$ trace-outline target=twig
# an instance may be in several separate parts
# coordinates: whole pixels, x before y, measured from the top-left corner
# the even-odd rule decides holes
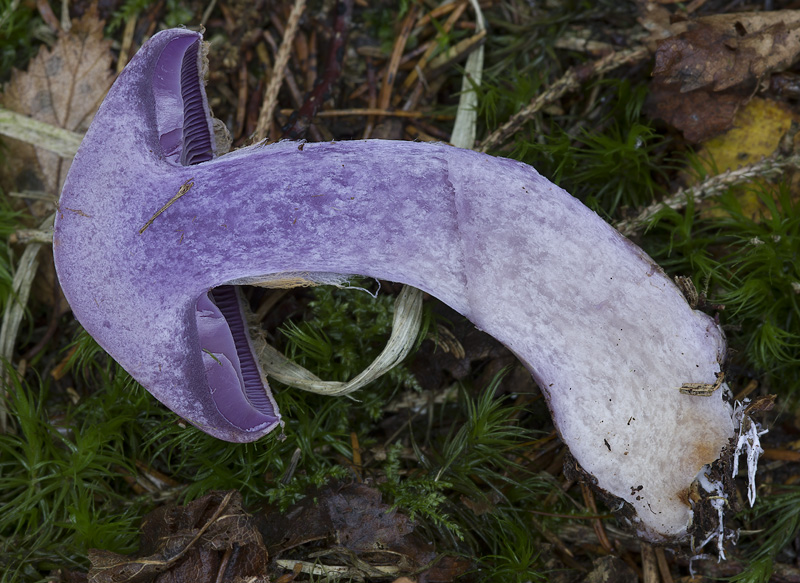
[[[653,217],[664,208],[671,208],[677,211],[685,206],[687,199],[702,200],[721,193],[734,186],[752,181],[756,179],[770,179],[780,176],[788,167],[800,167],[800,153],[786,157],[779,152],[760,161],[735,170],[730,170],[709,178],[699,184],[689,188],[682,189],[662,200],[643,209],[635,218],[621,221],[615,225],[618,231],[625,236],[629,236],[648,224]]]
[[[282,138],[297,139],[303,137],[306,129],[311,125],[311,121],[327,98],[343,70],[344,49],[352,11],[352,0],[340,0],[336,6],[337,17],[334,24],[334,33],[331,45],[328,49],[328,59],[322,76],[299,109],[291,115],[283,129]]]
[[[68,34],[71,30],[72,23],[70,17],[70,4],[68,0],[64,0],[61,4],[61,27],[64,33]]]
[[[599,518],[592,521],[594,530],[601,545],[609,554],[614,554],[614,548],[609,539],[603,525],[602,519]],[[589,486],[581,481],[580,485],[584,500],[587,507],[593,515],[598,515],[597,507],[595,501],[594,496]]]
[[[305,88],[312,88],[316,85],[318,70],[317,37],[317,33],[316,29],[311,31],[308,41],[308,46],[309,56],[306,71],[305,70],[306,75]]]
[[[359,443],[357,432],[351,432],[350,436],[351,440],[352,460],[352,468],[356,476],[357,483],[363,483],[363,463],[361,453],[361,447]]]
[[[205,26],[209,19],[212,12],[217,4],[217,0],[211,0],[208,5],[204,11],[200,21],[201,26]]]
[[[35,243],[52,244],[53,238],[53,230],[29,229],[20,229],[10,235],[8,239],[8,244],[15,244],[20,243],[24,244]]]
[[[234,139],[241,136],[245,128],[247,110],[248,96],[248,75],[247,60],[242,59],[238,73],[238,81],[237,102],[235,118],[235,132]]]
[[[116,69],[118,74],[122,71],[128,62],[130,50],[131,48],[136,27],[137,19],[136,15],[132,15],[126,22],[123,37]]]
[[[46,24],[51,28],[53,32],[58,33],[64,32],[59,21],[49,4],[46,0],[36,0],[36,6],[40,15]]]
[[[642,543],[641,548],[641,552],[643,575],[643,583],[660,583],[657,562],[653,547],[647,543]]]
[[[184,195],[189,192],[194,185],[193,178],[191,178],[182,185],[177,193],[159,210],[153,215],[139,231],[140,235],[152,224],[157,217],[165,211],[175,202]]]
[[[546,528],[543,523],[534,517],[531,517],[531,521],[535,528],[543,535],[545,539],[557,548],[565,555],[571,558],[575,557],[570,549],[553,533]]]
[[[402,56],[400,60],[399,67],[406,65],[425,52],[434,41],[429,41],[421,44],[417,47],[409,51]],[[369,89],[369,84],[365,81],[350,93],[347,97],[348,100],[354,100],[364,95]],[[357,53],[365,57],[371,57],[382,60],[383,56],[380,51],[367,50],[364,46]],[[378,71],[376,78],[382,82],[386,76],[388,69],[388,64]]]
[[[656,547],[655,550],[658,565],[661,576],[664,583],[673,583],[673,580],[665,554],[663,547]]]
[[[368,109],[372,109],[376,108],[377,102],[376,77],[376,72],[370,57],[365,58],[368,89]],[[362,139],[367,139],[371,136],[375,123],[375,115],[367,115],[367,122],[363,132]]]
[[[405,88],[410,88],[418,78],[418,71],[423,71],[438,46],[438,43],[432,43],[418,61],[415,67],[406,78],[403,84]],[[462,2],[454,9],[437,34],[436,38],[437,40],[450,32],[454,24],[461,16],[466,9],[468,2]]]
[[[306,0],[295,0],[294,4],[287,23],[285,32],[277,55],[259,116],[254,137],[255,142],[261,141],[267,137],[267,131],[272,119],[272,115],[277,102],[278,93],[284,77],[284,72],[290,56],[293,40],[298,28],[300,18],[305,8]]]
[[[439,18],[461,7],[462,5],[456,2],[449,2],[441,5],[428,12],[424,15],[420,17],[416,24],[417,29],[425,26],[435,18]]]
[[[428,63],[428,69],[429,73],[434,75],[441,70],[447,67],[453,63],[468,55],[479,47],[484,43],[486,36],[486,30],[484,29],[454,45]]]
[[[225,494],[218,507],[205,524],[197,530],[194,536],[177,553],[164,560],[152,560],[142,559],[134,562],[144,565],[159,567],[170,567],[180,561],[188,551],[190,551],[194,546],[203,536],[210,527],[216,523],[226,509],[235,491],[230,491]],[[99,572],[112,567],[107,567],[100,565],[95,565],[92,570]]]
[[[440,120],[452,120],[454,116],[418,111],[390,110],[386,110],[375,108],[349,108],[351,109],[329,110],[315,113],[314,117],[322,118],[333,117],[356,116],[367,116],[371,115],[400,117],[407,118],[430,118]],[[291,110],[280,110],[284,114],[289,114]]]
[[[620,66],[632,63],[646,58],[649,54],[648,48],[641,46],[611,53],[596,61],[571,68],[557,81],[544,92],[535,98],[524,108],[484,140],[478,151],[485,152],[499,144],[510,136],[536,113],[546,105],[558,99],[568,92],[578,88],[589,79],[599,76]]]

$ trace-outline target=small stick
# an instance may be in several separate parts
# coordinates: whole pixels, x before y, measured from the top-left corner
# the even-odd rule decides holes
[[[212,12],[217,4],[217,0],[211,0],[206,8],[203,13],[201,20],[201,26],[205,27],[209,19]]]
[[[129,18],[126,22],[117,65],[117,72],[119,75],[126,65],[127,65],[135,31],[137,22],[136,16],[134,15]]]
[[[454,2],[446,4],[440,5],[424,15],[419,19],[416,26],[420,28],[425,26],[435,18],[439,18],[451,12],[457,8],[461,8],[461,4]],[[462,5],[466,6],[466,2]]]
[[[177,194],[172,197],[162,208],[155,213],[139,231],[140,235],[153,223],[156,218],[166,210],[175,202],[189,191],[194,186],[193,177],[184,183],[180,188]]]
[[[350,436],[351,440],[351,446],[353,458],[352,459],[353,468],[358,482],[361,483],[363,480],[362,476],[363,464],[361,454],[361,448],[359,442],[358,437],[356,432],[351,432]]]
[[[466,56],[480,46],[485,40],[488,32],[484,29],[452,46],[443,53],[436,57],[427,64],[429,73],[436,74],[436,72]]]
[[[543,536],[546,540],[552,544],[565,555],[570,558],[574,558],[574,555],[564,542],[559,539],[556,535],[547,529],[542,522],[531,516],[531,521],[534,526]]]
[[[663,547],[656,547],[655,550],[656,557],[661,577],[664,583],[674,583],[664,551]]]
[[[416,48],[410,51],[403,56],[400,61],[399,67],[406,65],[425,52],[434,41],[428,41],[421,44]],[[364,95],[369,90],[368,82],[365,81],[350,93],[346,99],[353,100]],[[388,68],[388,64],[381,68],[377,74],[377,79],[383,80],[386,75]],[[363,55],[381,59],[382,55],[370,52]]]
[[[428,118],[440,120],[452,120],[454,116],[441,114],[436,114],[428,112],[396,110],[387,110],[375,108],[353,108],[349,109],[328,110],[315,113],[314,117],[319,118],[353,116],[367,116],[371,115],[400,117],[405,118]],[[289,109],[282,109],[281,113],[285,115],[290,115],[293,111]]]
[[[299,75],[303,75],[304,81],[307,81],[309,58],[309,44],[306,36],[301,30],[295,35],[294,44],[294,49],[295,57],[294,61]],[[313,86],[306,84],[304,86],[305,91],[310,91]]]
[[[277,101],[278,93],[283,80],[285,71],[290,55],[294,37],[297,31],[298,25],[306,4],[305,0],[295,0],[294,4],[287,23],[283,39],[275,60],[273,71],[267,88],[254,135],[254,143],[266,138],[268,130]]]
[[[641,548],[641,553],[643,576],[643,583],[660,583],[660,579],[658,571],[657,561],[653,547],[647,543],[642,543]]]
[[[295,139],[302,138],[305,134],[306,128],[310,131],[315,141],[323,141],[319,129],[312,123],[312,119],[328,97],[342,72],[346,41],[352,12],[352,0],[339,0],[335,9],[337,14],[334,24],[334,34],[328,49],[328,56],[323,73],[305,100],[291,116],[282,129],[282,138]]]
[[[609,554],[614,554],[614,548],[609,540],[601,519],[598,518],[592,521],[594,530],[601,545]],[[584,500],[587,507],[593,515],[598,515],[597,507],[595,501],[593,493],[587,484],[581,482],[580,485]]]
[[[384,76],[382,85],[378,100],[378,109],[388,109],[390,103],[392,91],[396,75],[399,67],[402,54],[411,32],[413,25],[416,20],[417,10],[417,4],[412,6],[403,22],[402,29],[396,40],[386,73]]]
[[[438,45],[437,43],[432,43],[418,61],[415,67],[406,78],[403,84],[405,88],[410,88],[417,79],[418,75],[418,71],[424,71],[427,65]],[[467,2],[459,3],[456,8],[441,27],[441,31],[437,33],[437,40],[443,35],[448,34],[457,20],[461,17],[467,6]]]
[[[368,109],[374,109],[377,104],[376,77],[376,73],[370,57],[366,57],[366,63],[367,81],[369,89],[368,94]],[[367,122],[363,132],[362,139],[367,139],[371,136],[375,123],[375,115],[367,115]]]
[[[36,6],[40,15],[44,21],[55,33],[59,33],[63,32],[60,21],[56,16],[49,4],[46,0],[36,0]]]
[[[577,89],[590,78],[599,76],[620,66],[642,60],[650,54],[647,48],[643,46],[613,52],[592,63],[570,68],[563,76],[545,91],[535,98],[525,107],[483,141],[478,151],[485,152],[499,144],[510,136],[536,113],[546,105],[558,99],[568,92]]]
[[[235,118],[235,133],[234,138],[238,138],[245,130],[247,108],[248,96],[248,85],[247,81],[248,73],[246,60],[242,58],[238,74],[238,81],[237,104]]]
[[[306,72],[306,80],[305,85],[310,91],[316,84],[318,71],[317,38],[317,32],[315,28],[310,34],[308,43],[309,45],[309,53],[308,66]]]

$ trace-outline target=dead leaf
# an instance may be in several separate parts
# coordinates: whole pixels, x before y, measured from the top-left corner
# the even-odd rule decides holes
[[[788,106],[780,102],[755,97],[735,114],[732,128],[722,134],[704,142],[697,153],[709,177],[752,164],[772,155],[778,150],[781,141],[793,122],[800,122],[800,116]],[[759,196],[759,189],[748,187],[734,189],[744,215],[758,221],[771,214]],[[700,215],[705,218],[726,216],[726,212],[711,200],[701,202],[699,209]],[[753,181],[766,186],[769,182],[763,179]],[[689,179],[690,184],[695,179]]]
[[[793,120],[800,123],[800,116],[784,103],[756,97],[738,112],[734,120],[733,127],[725,133],[705,142],[702,149],[698,152],[700,158],[709,160],[714,166],[706,169],[718,173],[739,168],[756,162],[775,153],[783,136],[789,129]]]
[[[199,583],[219,581],[247,581],[267,583],[268,554],[251,515],[241,508],[241,495],[236,491],[212,493],[184,506],[164,506],[147,515],[143,521],[139,555],[131,557],[101,550],[89,550],[89,556],[92,566],[89,572],[89,583]]]
[[[638,579],[636,572],[623,560],[617,557],[611,556],[606,556],[594,560],[592,571],[587,574],[582,583],[636,583]]]
[[[61,34],[52,49],[42,48],[24,72],[15,70],[0,99],[0,103],[8,109],[54,126],[82,134],[86,131],[96,111],[113,81],[111,43],[103,38],[103,22],[97,18],[96,10],[88,10],[81,19],[74,20],[70,32]],[[0,186],[5,191],[38,191],[57,198],[72,160],[18,140],[5,139],[8,155],[0,170]],[[61,313],[68,311],[69,307],[58,286],[51,258],[47,263],[40,265],[34,289],[38,298]],[[45,200],[28,201],[28,210],[38,222],[54,211],[53,203]]]
[[[760,82],[767,74],[786,69],[796,61],[800,52],[800,11],[794,10],[765,12],[722,14],[676,23],[673,28],[676,35],[660,44],[656,60],[654,75],[663,76],[665,81],[671,83],[680,83],[682,92],[710,86],[713,91],[721,91],[739,84],[752,84]]]
[[[114,79],[111,67],[113,56],[110,50],[111,43],[103,38],[103,22],[98,19],[95,10],[90,10],[79,20],[74,20],[70,33],[60,35],[52,49],[42,48],[23,73],[15,70],[0,100],[4,107],[67,130],[84,133]],[[9,156],[3,185],[10,190],[33,190],[55,195],[59,193],[71,161],[24,143],[8,140]]]
[[[296,559],[305,555],[300,547],[306,544],[305,557],[317,557],[362,569],[365,563],[371,567],[391,565],[400,569],[398,574],[414,572],[431,563],[436,556],[432,545],[414,533],[414,524],[407,517],[383,503],[380,491],[366,484],[338,485],[307,492],[305,498],[282,514],[275,507],[270,507],[259,517],[261,531],[271,556],[277,559],[292,549],[292,557]]]
[[[736,113],[740,106],[752,97],[753,91],[716,93],[700,90],[686,94],[682,94],[654,80],[651,85],[645,111],[652,118],[661,119],[682,132],[686,140],[693,143],[699,143],[718,135],[731,128]]]
[[[663,119],[684,133],[685,138],[692,142],[704,141],[732,127],[735,114],[741,105],[748,102],[760,85],[771,73],[785,69],[797,61],[800,54],[800,11],[777,11],[772,12],[713,15],[673,24],[674,35],[658,44],[647,111],[651,117]]]

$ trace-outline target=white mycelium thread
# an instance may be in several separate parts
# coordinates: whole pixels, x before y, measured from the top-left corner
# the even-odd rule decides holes
[[[746,398],[744,402],[736,402],[733,417],[738,436],[737,445],[734,453],[732,475],[735,479],[738,473],[739,457],[743,451],[746,451],[748,482],[748,500],[752,508],[756,499],[756,488],[755,479],[759,457],[764,451],[760,444],[760,436],[765,434],[769,431],[763,428],[744,413],[750,400]]]

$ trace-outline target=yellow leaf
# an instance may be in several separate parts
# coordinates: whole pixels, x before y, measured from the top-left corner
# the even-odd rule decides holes
[[[789,128],[793,120],[800,121],[800,116],[785,105],[779,102],[758,98],[754,98],[735,115],[734,127],[723,134],[705,142],[698,153],[709,176],[736,169],[759,161],[763,158],[771,155],[777,150],[780,140]],[[766,211],[752,188],[741,188],[737,194],[745,215],[756,218]],[[722,211],[704,206],[700,216],[716,216]]]

